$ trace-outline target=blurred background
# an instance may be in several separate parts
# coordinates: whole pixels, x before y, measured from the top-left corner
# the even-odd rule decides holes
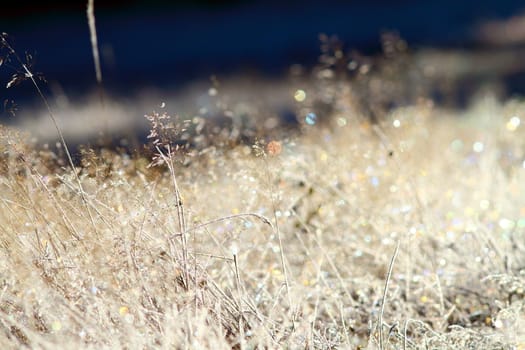
[[[207,91],[206,83],[211,87],[210,77],[225,82],[232,77],[241,77],[243,87],[265,90],[260,95],[280,92],[276,82],[286,77],[294,63],[308,70],[318,63],[320,52],[319,34],[336,35],[346,47],[371,56],[382,53],[380,33],[392,31],[404,39],[416,58],[432,64],[437,75],[452,73],[469,86],[497,80],[498,91],[507,96],[524,93],[525,84],[525,5],[523,1],[501,0],[496,1],[418,0],[287,1],[259,0],[216,1],[206,0],[180,1],[106,1],[95,0],[95,13],[105,93],[112,98],[121,99],[128,108],[123,114],[133,113],[139,117],[162,101],[172,101],[176,105],[204,103],[190,91]],[[49,1],[13,1],[0,10],[0,31],[8,34],[10,43],[20,55],[31,54],[34,72],[42,72],[47,80],[43,91],[58,108],[93,98],[96,82],[86,12],[87,1]],[[7,82],[18,67],[11,61],[0,67],[0,96],[3,106],[1,120],[10,122],[12,108],[18,106],[18,113],[35,119],[41,105],[29,81],[6,90]],[[205,82],[197,88],[189,88],[196,82]],[[30,123],[41,129],[34,120]]]

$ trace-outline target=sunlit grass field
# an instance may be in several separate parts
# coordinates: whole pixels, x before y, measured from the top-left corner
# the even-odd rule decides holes
[[[365,79],[367,68],[350,80],[333,81],[334,65],[324,59],[312,85],[305,87],[292,79],[288,97],[297,108],[298,124],[288,129],[265,116],[263,108],[254,109],[217,103],[232,123],[207,127],[204,118],[183,119],[165,107],[146,117],[150,130],[145,148],[129,149],[84,146],[74,152],[75,170],[69,165],[62,142],[56,147],[43,147],[33,142],[31,136],[4,126],[0,131],[0,345],[1,349],[112,348],[143,349],[283,349],[525,349],[525,115],[525,102],[518,99],[500,101],[489,94],[481,95],[464,110],[440,107],[426,97],[385,109],[384,93],[395,100],[398,65],[381,71],[381,80]],[[206,93],[222,97],[220,87]],[[376,90],[378,80],[391,90]]]
[[[501,104],[487,98],[462,113],[442,110],[423,104],[395,110],[378,126],[361,119],[334,115],[335,125],[309,126],[301,135],[228,148],[210,148],[190,157],[167,156],[168,165],[148,169],[149,159],[102,150],[85,152],[77,170],[83,192],[82,197],[72,169],[58,167],[51,151],[34,152],[16,132],[2,128],[2,153],[0,230],[2,287],[0,310],[2,348],[258,348],[457,348],[514,349],[525,346],[523,303],[524,286],[525,180],[524,162],[525,133],[519,117],[525,105],[517,100]]]

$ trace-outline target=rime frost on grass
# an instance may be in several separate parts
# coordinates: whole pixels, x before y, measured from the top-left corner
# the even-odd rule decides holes
[[[307,125],[303,136],[260,143],[256,152],[247,144],[228,149],[208,148],[184,164],[175,161],[172,173],[146,167],[152,159],[135,158],[106,151],[84,151],[79,175],[93,218],[89,217],[72,173],[62,168],[50,151],[33,152],[23,138],[6,129],[1,130],[0,293],[0,343],[3,348],[31,347],[130,348],[178,347],[201,348],[309,348],[378,346],[379,312],[384,297],[383,330],[385,348],[515,348],[525,345],[523,300],[525,249],[525,128],[517,121],[523,121],[523,102],[513,101],[500,105],[486,100],[458,116],[423,104],[393,111],[378,127],[348,114],[342,107],[335,110],[329,125]],[[386,296],[383,292],[390,257],[399,240],[400,247]],[[184,202],[185,232],[180,232],[180,205]],[[177,179],[181,198],[174,193],[173,176]]]

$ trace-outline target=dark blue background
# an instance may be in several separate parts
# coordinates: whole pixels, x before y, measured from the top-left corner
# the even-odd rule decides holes
[[[207,77],[213,73],[225,74],[246,69],[253,69],[267,75],[281,75],[291,63],[314,64],[319,53],[318,33],[336,34],[350,48],[373,52],[379,50],[379,33],[384,30],[397,30],[410,46],[467,47],[477,46],[473,29],[483,20],[505,18],[519,13],[525,6],[522,1],[501,0],[497,1],[406,0],[402,1],[290,1],[225,1],[221,2],[203,1],[170,2],[156,1],[98,1],[94,2],[100,47],[103,53],[110,47],[114,58],[103,55],[103,74],[106,89],[112,94],[123,95],[133,94],[145,86],[174,87],[194,79]],[[21,1],[18,7],[5,6],[0,14],[0,31],[9,33],[13,46],[21,53],[27,51],[34,54],[37,71],[42,72],[50,82],[59,83],[65,92],[72,96],[90,91],[96,85],[85,10],[87,1]],[[4,87],[12,71],[7,67],[0,67],[0,99],[13,98],[22,103],[31,100],[34,96],[29,83],[8,91]]]

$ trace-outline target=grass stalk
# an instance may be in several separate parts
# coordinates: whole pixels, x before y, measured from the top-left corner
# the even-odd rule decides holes
[[[156,148],[159,154],[167,165],[170,173],[170,178],[171,178],[175,196],[177,216],[179,227],[180,237],[182,248],[183,280],[184,278],[185,289],[189,288],[188,251],[187,238],[185,232],[187,232],[186,219],[184,209],[184,205],[179,186],[176,177],[173,158],[171,149],[171,145],[167,144],[167,155],[157,146]]]
[[[94,0],[88,0],[87,11],[88,24],[90,32],[90,40],[91,44],[96,76],[97,83],[100,101],[103,108],[105,105],[104,90],[103,88],[102,75],[98,45],[98,39],[97,35],[95,18],[94,9]]]
[[[275,191],[274,187],[272,183],[272,178],[269,166],[266,152],[262,149],[262,158],[264,162],[267,181],[270,193],[275,232],[276,232],[278,240],[281,267],[283,271],[284,280],[287,296],[288,301],[290,309],[294,308],[293,307],[291,295],[288,271],[285,258],[284,249],[280,227],[278,222],[277,213],[277,206],[275,198]]]
[[[381,307],[380,312],[378,316],[379,338],[379,349],[384,350],[385,343],[384,345],[383,324],[383,318],[388,289],[395,261],[399,251],[400,241],[398,241],[395,248],[393,255],[392,255],[387,274],[381,302]]]
[[[81,198],[87,212],[95,234],[97,234],[98,231],[96,227],[92,213],[81,182],[77,172],[68,146],[54,114],[48,101],[44,95],[33,74],[26,64],[22,60],[5,38],[5,35],[0,35],[0,40],[2,44],[17,61],[23,69],[26,78],[29,78],[35,88],[39,97],[43,102],[48,113],[48,115],[54,126],[59,137],[60,142],[64,148],[68,161],[76,180]]]

